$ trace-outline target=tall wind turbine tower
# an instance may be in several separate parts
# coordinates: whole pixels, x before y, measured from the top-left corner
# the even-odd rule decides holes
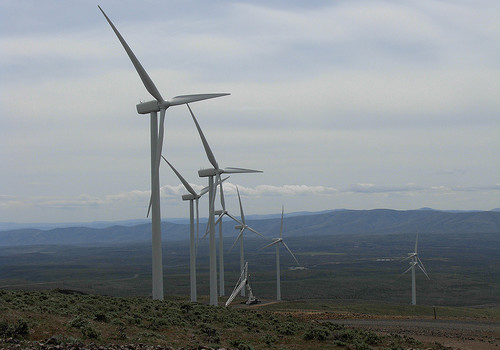
[[[151,205],[152,229],[152,295],[153,299],[164,300],[163,285],[162,252],[161,237],[160,191],[159,178],[159,171],[162,149],[164,129],[164,122],[166,109],[172,106],[180,105],[202,100],[228,95],[227,93],[184,95],[174,97],[169,100],[164,100],[157,88],[133,52],[119,32],[100,6],[98,6],[104,16],[119,40],[133,64],[146,89],[152,96],[154,100],[141,103],[136,106],[138,114],[150,114],[151,152],[151,197],[150,201]],[[160,112],[160,119],[158,124],[158,112]]]
[[[416,288],[415,271],[415,267],[418,266],[428,279],[430,279],[422,262],[418,256],[417,248],[418,244],[418,233],[416,236],[415,248],[413,253],[408,253],[408,257],[407,257],[400,261],[410,260],[410,263],[409,261],[410,267],[402,274],[406,274],[409,271],[411,270],[412,280],[412,305],[416,305]]]

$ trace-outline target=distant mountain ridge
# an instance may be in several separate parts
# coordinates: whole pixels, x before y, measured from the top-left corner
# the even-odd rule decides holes
[[[400,211],[387,209],[375,209],[373,210],[339,210],[316,213],[302,213],[294,216],[290,215],[285,218],[284,229],[287,237],[311,236],[345,234],[379,234],[414,233],[500,233],[500,212],[493,211],[447,212],[428,209],[418,210]],[[35,229],[31,228],[14,230],[0,231],[0,246],[35,245],[73,245],[114,244],[138,242],[151,242],[151,227],[149,223],[142,223],[135,225],[130,221],[128,225],[116,225],[102,228],[84,227],[75,227],[55,228],[48,230]],[[271,218],[257,219],[247,218],[248,223],[254,228],[269,238],[279,235],[280,215],[272,215]],[[169,222],[162,222],[163,241],[176,241],[188,239],[189,235],[189,225]],[[235,235],[234,224],[231,220],[225,220],[223,227],[225,235]],[[200,232],[204,234],[206,224],[200,224]]]

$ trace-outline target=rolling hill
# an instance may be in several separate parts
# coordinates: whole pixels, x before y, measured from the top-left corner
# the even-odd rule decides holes
[[[285,228],[287,237],[316,236],[328,236],[342,234],[383,234],[408,233],[500,233],[500,212],[492,211],[466,212],[446,212],[434,210],[419,210],[401,211],[385,209],[373,210],[343,210],[285,217]],[[32,228],[15,230],[0,231],[0,245],[5,246],[38,245],[76,245],[130,243],[149,242],[151,233],[150,224],[141,224],[132,226],[124,226],[118,225],[102,228],[78,227],[57,228],[46,230]],[[189,225],[166,222],[162,222],[163,239],[169,241],[180,241],[189,238]],[[250,225],[268,237],[276,236],[279,231],[280,219],[276,218],[257,220],[248,220]],[[228,219],[224,224],[224,232],[234,232],[234,223]],[[201,224],[199,232],[204,233],[205,224]]]

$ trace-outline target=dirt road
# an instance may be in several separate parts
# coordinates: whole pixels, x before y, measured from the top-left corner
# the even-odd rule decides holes
[[[438,342],[445,346],[455,349],[468,350],[481,350],[500,349],[500,323],[496,322],[488,322],[472,320],[445,320],[423,319],[335,319],[326,321],[354,327],[367,329],[380,333],[395,333],[412,337],[423,342]]]

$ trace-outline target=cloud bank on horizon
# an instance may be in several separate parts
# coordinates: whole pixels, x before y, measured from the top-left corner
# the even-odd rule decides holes
[[[413,209],[427,206],[440,209],[491,209],[499,206],[500,142],[498,136],[500,129],[500,2],[410,1],[404,3],[380,1],[301,2],[297,1],[151,1],[144,5],[108,0],[99,3],[128,42],[165,98],[188,93],[230,92],[232,96],[191,104],[220,165],[262,169],[264,174],[234,175],[225,186],[229,204],[234,205],[235,184],[241,189],[248,214],[277,213],[283,203],[287,211],[311,211],[339,208],[366,209],[376,208]],[[95,5],[80,1],[0,2],[0,90],[0,160],[3,165],[0,187],[0,221],[34,222],[116,220],[144,217],[149,195],[149,121],[135,112],[135,103],[151,99],[111,29]],[[183,106],[168,109],[163,153],[197,189],[206,185],[196,171],[209,165],[187,108]],[[162,167],[162,212],[164,217],[187,217],[187,205],[180,200],[183,189],[168,167]]]

